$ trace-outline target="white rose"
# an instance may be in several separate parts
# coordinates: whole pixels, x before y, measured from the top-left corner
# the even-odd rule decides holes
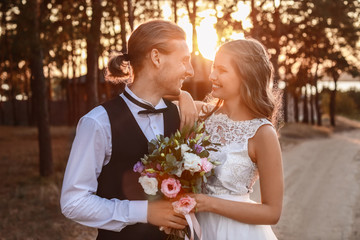
[[[181,177],[183,170],[184,169],[180,166],[182,165],[178,166],[176,169],[176,172],[173,173],[178,177]]]
[[[192,149],[187,145],[185,144],[181,144],[180,148],[181,146],[181,156],[183,156],[185,152],[186,152]]]
[[[201,170],[201,158],[195,154],[191,153],[185,152],[183,157],[184,159],[184,169],[189,170],[191,173],[198,172]]]
[[[151,178],[145,175],[146,176],[142,176],[139,178],[139,182],[143,188],[146,194],[151,195],[155,195],[157,193],[158,189],[158,182],[156,178]]]

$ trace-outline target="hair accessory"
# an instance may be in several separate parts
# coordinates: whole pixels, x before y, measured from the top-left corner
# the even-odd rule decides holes
[[[122,57],[123,56],[125,61],[130,61],[129,55],[126,53],[122,53]]]

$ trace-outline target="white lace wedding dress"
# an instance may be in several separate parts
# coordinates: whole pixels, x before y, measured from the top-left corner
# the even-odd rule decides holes
[[[219,113],[210,116],[205,122],[206,129],[210,135],[211,142],[222,144],[216,147],[219,151],[210,153],[210,159],[220,161],[221,165],[217,166],[215,170],[215,175],[209,178],[204,190],[204,193],[212,196],[234,201],[245,202],[253,202],[248,196],[252,191],[252,187],[257,179],[259,178],[258,171],[256,164],[252,162],[248,154],[248,140],[254,136],[259,127],[265,124],[271,124],[271,122],[265,119],[256,119],[245,121],[234,121],[230,119],[225,114]],[[242,223],[220,215],[208,212],[197,213],[197,218],[200,224],[204,240],[270,240],[277,239],[269,225],[254,225]]]

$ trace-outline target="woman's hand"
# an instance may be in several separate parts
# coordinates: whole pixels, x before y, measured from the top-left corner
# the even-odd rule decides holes
[[[211,201],[212,197],[209,196],[204,194],[191,194],[190,197],[194,198],[197,204],[193,210],[193,211],[198,212],[210,211],[211,207]]]
[[[180,119],[181,120],[180,125],[180,129],[181,129],[186,126],[191,127],[195,124],[194,123],[198,120],[198,111],[195,103],[192,97],[189,93],[185,91],[181,91],[179,98]]]

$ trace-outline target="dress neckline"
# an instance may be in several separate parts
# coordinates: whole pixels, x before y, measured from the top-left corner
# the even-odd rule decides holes
[[[248,120],[234,120],[230,118],[227,114],[219,112],[217,112],[213,113],[210,117],[210,118],[213,117],[218,117],[223,118],[228,121],[233,123],[237,123],[241,124],[244,123],[244,124],[248,122],[251,122],[262,119],[264,118],[255,118]]]

